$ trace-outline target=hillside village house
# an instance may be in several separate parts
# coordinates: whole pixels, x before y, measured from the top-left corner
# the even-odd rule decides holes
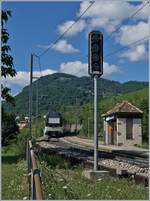
[[[126,101],[121,102],[123,103],[118,104],[113,108],[104,114],[102,115],[104,124],[104,140],[106,145],[119,145],[117,146],[124,145],[134,146],[136,144],[141,145],[142,141],[142,127],[141,122],[143,113],[144,112],[130,103]]]

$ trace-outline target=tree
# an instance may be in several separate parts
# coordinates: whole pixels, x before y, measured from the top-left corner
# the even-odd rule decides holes
[[[8,76],[10,76],[12,77],[16,75],[16,71],[14,68],[13,62],[13,58],[9,53],[11,50],[10,46],[7,44],[9,39],[9,34],[6,28],[5,29],[5,25],[10,17],[11,17],[11,11],[9,10],[2,10],[1,23],[2,27],[1,34],[1,40],[2,44],[1,51],[1,64],[2,62],[1,71],[1,76],[5,78]],[[3,106],[2,108],[2,145],[6,145],[9,144],[10,140],[14,138],[18,132],[19,130],[17,125],[15,119],[14,115],[6,113],[4,110]],[[2,99],[9,103],[11,103],[12,105],[16,105],[15,104],[14,98],[10,95],[10,88],[2,86],[4,85],[2,83],[1,85],[1,90],[2,88],[1,95]]]
[[[19,131],[19,127],[18,126],[16,123],[15,118],[13,114],[9,114],[3,111],[2,111],[3,114],[2,119],[3,117],[2,126],[2,145],[4,146],[8,145],[11,141],[11,140],[15,138],[15,137]],[[3,108],[1,109],[3,110]]]
[[[11,18],[11,11],[9,10],[2,10],[1,23],[2,28],[1,33],[1,41],[2,45],[1,50],[1,60],[2,64],[1,69],[1,76],[5,78],[8,76],[10,76],[12,77],[16,75],[16,70],[14,68],[13,62],[13,58],[9,53],[11,50],[10,46],[7,44],[9,39],[9,34],[6,28],[5,29],[5,24],[6,24],[9,18],[10,16]],[[3,86],[3,83],[1,86],[2,90],[1,94],[2,98],[13,105],[15,104],[14,99],[10,94],[10,89],[6,87]]]

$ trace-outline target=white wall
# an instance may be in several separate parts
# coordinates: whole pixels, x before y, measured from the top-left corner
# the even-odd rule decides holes
[[[126,118],[118,118],[117,121],[117,129],[118,141],[118,145],[124,144],[126,140]]]
[[[141,145],[142,143],[142,134],[141,121],[140,117],[139,119],[134,118],[133,121],[133,131],[132,129],[133,135],[133,139],[129,140],[126,139],[126,118],[118,118],[117,123],[117,127],[118,141],[118,145],[122,143],[124,145],[134,146],[136,144]]]

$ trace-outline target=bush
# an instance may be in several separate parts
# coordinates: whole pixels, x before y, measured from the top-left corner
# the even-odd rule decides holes
[[[26,145],[27,141],[30,137],[29,130],[28,128],[24,128],[24,130],[23,128],[17,137],[16,142],[16,144],[17,148],[19,153],[20,153],[21,156],[25,157],[26,151]]]
[[[4,146],[9,145],[14,138],[16,138],[16,137],[19,132],[19,128],[15,120],[15,116],[11,114],[7,113],[2,110],[2,146]]]

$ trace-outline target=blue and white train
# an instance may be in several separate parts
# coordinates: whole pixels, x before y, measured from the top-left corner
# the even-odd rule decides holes
[[[44,135],[50,137],[56,137],[62,134],[63,134],[63,117],[61,113],[57,112],[48,112],[45,117],[45,122]]]

